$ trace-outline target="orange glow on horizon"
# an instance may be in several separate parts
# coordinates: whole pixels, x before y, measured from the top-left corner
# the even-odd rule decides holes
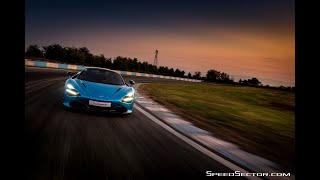
[[[246,31],[237,29],[233,31],[230,27],[218,29],[214,28],[180,31],[182,32],[155,32],[147,30],[139,30],[127,32],[123,31],[111,31],[88,33],[79,41],[79,35],[69,36],[69,41],[83,46],[87,46],[94,54],[103,54],[107,57],[125,56],[152,63],[155,49],[159,49],[158,65],[182,69],[187,72],[201,71],[204,75],[207,70],[212,69],[225,72],[231,75],[238,75],[258,77],[289,82],[294,85],[295,79],[295,49],[294,32],[252,29]]]

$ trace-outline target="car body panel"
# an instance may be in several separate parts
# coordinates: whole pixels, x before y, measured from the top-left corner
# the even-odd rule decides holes
[[[123,102],[122,99],[124,97],[130,92],[135,92],[134,88],[126,84],[122,85],[115,85],[86,81],[78,78],[77,76],[73,77],[69,76],[65,83],[63,97],[63,103],[66,107],[73,108],[78,108],[90,110],[94,110],[110,112],[131,113],[133,108],[135,99],[133,94],[133,101],[129,103]],[[88,103],[90,100],[102,102],[111,102],[111,108],[98,107],[94,107]],[[75,90],[79,92],[80,96],[74,96],[68,95],[67,90],[67,85],[71,83]],[[122,78],[120,74],[118,75]],[[117,72],[112,71],[115,73]]]

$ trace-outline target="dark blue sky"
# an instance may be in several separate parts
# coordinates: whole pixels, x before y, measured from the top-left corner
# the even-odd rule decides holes
[[[123,56],[136,57],[140,60],[152,63],[155,48],[159,50],[159,64],[193,72],[199,70],[204,73],[211,67],[232,74],[247,76],[256,76],[265,78],[276,79],[288,82],[294,82],[294,59],[295,3],[291,0],[222,0],[218,1],[190,0],[134,1],[64,0],[26,0],[26,17],[25,41],[26,47],[31,44],[46,45],[58,43],[64,46],[87,47],[93,54],[103,54],[107,57]]]
[[[181,0],[143,1],[109,1],[87,0],[28,0],[26,3],[26,24],[29,35],[36,34],[36,28],[45,26],[49,27],[58,26],[67,26],[83,27],[92,26],[92,28],[103,26],[140,27],[156,27],[164,25],[180,25],[215,24],[253,25],[275,28],[274,25],[283,26],[283,24],[294,24],[294,1],[286,0],[219,0],[221,1]]]

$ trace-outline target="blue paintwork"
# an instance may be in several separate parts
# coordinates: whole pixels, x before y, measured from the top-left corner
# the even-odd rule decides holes
[[[125,103],[120,100],[130,92],[135,92],[134,88],[130,86],[124,85],[112,85],[100,83],[91,82],[78,79],[77,78],[73,79],[70,77],[66,80],[64,88],[63,104],[68,107],[70,107],[70,102],[78,100],[79,101],[87,99],[103,102],[109,102],[118,104],[124,106],[127,110],[128,111],[124,113],[132,113],[133,107],[135,101],[135,97],[131,103]],[[66,88],[67,84],[71,84],[80,94],[80,96],[69,96],[66,91]],[[83,86],[82,83],[85,84],[86,87]],[[121,88],[117,93],[116,91],[120,88]]]

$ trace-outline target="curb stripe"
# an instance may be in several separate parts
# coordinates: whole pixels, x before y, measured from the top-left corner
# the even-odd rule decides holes
[[[40,67],[47,67],[47,63],[43,61],[34,61],[34,65]]]
[[[67,69],[72,69],[76,70],[77,69],[77,65],[72,65],[68,64],[67,67]]]
[[[31,60],[25,59],[25,65],[27,66],[46,67],[53,68],[68,69],[77,70],[81,70],[85,69],[85,66],[80,65],[66,64],[56,63],[43,61],[37,60]],[[203,82],[200,80],[196,80],[183,78],[168,76],[152,74],[141,73],[137,72],[131,72],[127,71],[113,70],[116,72],[122,75],[127,75],[143,77],[149,77],[165,79],[169,79],[185,81],[196,82]]]
[[[58,68],[58,64],[56,63],[47,62],[46,66],[49,67],[54,68]]]
[[[81,70],[86,69],[84,68],[86,67],[82,66],[77,65],[77,70]]]
[[[68,65],[66,64],[60,64],[59,62],[58,67],[59,68],[64,69],[68,69]]]
[[[174,135],[193,147],[199,151],[225,166],[234,171],[241,171],[241,173],[249,173],[249,172],[242,168],[221,157],[209,150],[195,142],[189,138],[180,133],[176,131],[172,128],[159,120],[155,117],[146,111],[141,108],[139,105],[133,107],[143,114],[151,120],[165,129]],[[256,180],[261,178],[259,178],[254,176],[242,176],[248,179]]]

